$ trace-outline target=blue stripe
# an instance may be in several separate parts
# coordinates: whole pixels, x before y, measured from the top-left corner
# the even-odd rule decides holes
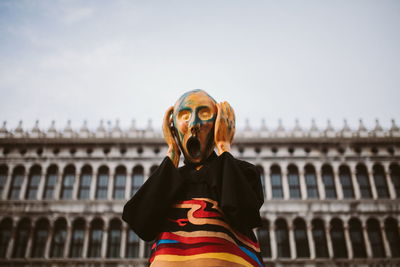
[[[176,240],[166,239],[161,239],[163,240],[159,240],[157,243],[157,246],[161,244],[169,244],[174,243],[178,243],[180,242]]]
[[[246,248],[241,246],[239,246],[240,249],[245,252],[245,253],[259,264],[259,266],[263,266],[263,265],[259,260],[257,256],[252,252]]]

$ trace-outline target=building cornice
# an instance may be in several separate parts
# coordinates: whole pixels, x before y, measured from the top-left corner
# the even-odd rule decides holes
[[[15,129],[8,129],[5,121],[0,129],[0,143],[56,143],[60,144],[65,143],[108,143],[112,144],[119,143],[163,143],[162,132],[153,128],[150,119],[146,128],[142,129],[136,128],[134,120],[128,129],[122,129],[119,125],[118,119],[114,125],[109,124],[106,128],[102,120],[95,130],[88,129],[86,120],[79,129],[73,129],[69,120],[66,125],[62,130],[56,129],[54,120],[48,129],[39,128],[39,122],[37,121],[32,129],[24,129],[21,120]],[[235,137],[236,143],[269,143],[267,142],[276,143],[305,143],[310,142],[314,143],[351,142],[355,141],[368,143],[377,141],[382,142],[397,142],[400,138],[400,129],[393,119],[390,128],[383,128],[377,119],[374,129],[366,129],[361,119],[357,129],[351,129],[345,120],[342,129],[334,129],[329,120],[325,129],[319,129],[313,119],[310,129],[306,129],[300,126],[297,119],[295,125],[292,129],[286,129],[280,120],[276,129],[269,129],[263,122],[260,128],[255,129],[250,126],[247,121],[244,128],[238,130]]]

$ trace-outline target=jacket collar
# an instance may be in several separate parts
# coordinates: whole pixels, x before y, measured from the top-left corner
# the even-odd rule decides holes
[[[205,159],[198,163],[192,163],[188,161],[185,158],[184,162],[185,166],[190,167],[188,168],[193,168],[193,169],[197,167],[198,166],[203,165],[207,165],[211,162],[218,157],[214,150],[207,159]]]

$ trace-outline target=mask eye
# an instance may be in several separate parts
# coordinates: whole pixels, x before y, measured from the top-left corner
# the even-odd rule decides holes
[[[212,118],[213,116],[213,115],[210,110],[209,108],[204,108],[199,111],[198,115],[201,120],[208,120]]]
[[[181,110],[183,111],[179,112],[178,117],[179,120],[188,121],[190,118],[190,111],[186,110]]]

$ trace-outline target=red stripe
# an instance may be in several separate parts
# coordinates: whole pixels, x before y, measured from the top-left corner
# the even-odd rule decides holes
[[[189,244],[194,244],[203,242],[210,243],[227,244],[231,244],[233,243],[223,238],[217,236],[213,237],[184,237],[180,236],[170,233],[163,233],[161,237],[160,236],[160,240],[165,239],[176,240],[180,242],[180,243]]]
[[[215,237],[187,237],[181,236],[168,232],[164,232],[160,235],[159,240],[164,239],[169,239],[176,240],[183,243],[194,243],[199,242],[200,238],[204,238],[205,242],[212,242],[205,238],[215,238],[224,240],[228,242],[230,242],[222,238],[217,236]],[[252,244],[257,248],[259,248],[259,247],[258,243],[248,242]],[[244,246],[251,250],[253,250],[253,249],[244,244]],[[232,238],[233,240],[235,239],[233,238]],[[219,243],[221,242],[216,242]]]
[[[195,211],[193,214],[196,218],[206,218],[221,217],[221,214],[218,212],[205,211],[205,209],[207,206],[207,202],[202,200],[195,200],[191,199],[193,200],[184,201],[177,203],[180,204],[196,204],[201,206],[201,208]]]

